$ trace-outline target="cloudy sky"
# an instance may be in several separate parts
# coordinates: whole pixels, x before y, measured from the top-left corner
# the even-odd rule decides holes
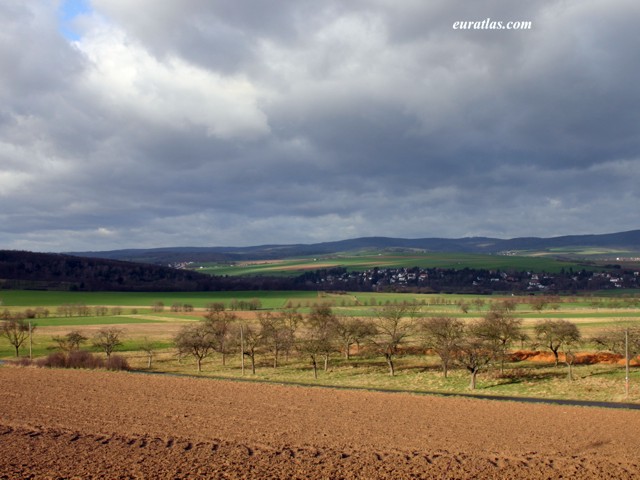
[[[0,0],[0,248],[46,251],[99,250],[134,247],[246,245],[330,241],[362,236],[429,237],[492,236],[502,238],[614,232],[640,228],[640,34],[640,2],[634,0],[307,0]],[[530,30],[453,29],[456,21],[530,21]]]

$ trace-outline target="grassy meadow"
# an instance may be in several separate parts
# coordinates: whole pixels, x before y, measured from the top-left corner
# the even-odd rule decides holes
[[[384,358],[375,355],[364,345],[347,360],[338,352],[331,356],[327,372],[320,364],[319,378],[314,380],[309,360],[294,351],[274,370],[269,352],[259,352],[256,357],[257,372],[251,375],[249,359],[245,358],[245,370],[243,376],[239,354],[228,355],[224,367],[218,353],[204,359],[202,374],[197,374],[193,357],[179,357],[173,346],[173,337],[186,325],[202,320],[210,303],[223,303],[228,310],[239,301],[259,300],[259,310],[233,310],[243,324],[253,325],[259,312],[276,312],[292,307],[305,315],[316,304],[328,303],[336,315],[371,318],[385,305],[408,303],[416,305],[418,317],[452,316],[469,322],[486,314],[492,303],[509,299],[517,301],[513,314],[522,320],[523,331],[532,337],[535,323],[544,319],[565,319],[575,323],[586,339],[611,326],[640,326],[640,304],[638,296],[617,296],[604,295],[555,297],[542,311],[534,308],[531,297],[380,293],[334,293],[290,291],[262,292],[135,293],[22,291],[0,290],[1,309],[16,312],[40,308],[39,312],[48,311],[48,315],[31,320],[35,325],[32,346],[32,356],[42,357],[56,350],[53,338],[77,330],[90,339],[100,328],[113,327],[122,330],[123,343],[115,352],[127,357],[132,367],[145,371],[348,387],[402,390],[468,393],[469,374],[460,368],[451,370],[448,378],[443,378],[437,357],[428,355],[421,349],[417,337],[411,337],[396,360],[396,376],[389,376]],[[624,400],[624,369],[620,362],[575,365],[575,380],[567,380],[567,366],[554,367],[550,352],[527,342],[512,346],[511,350],[539,350],[541,355],[534,359],[508,362],[504,374],[495,365],[479,374],[477,394],[506,395],[620,401]],[[640,402],[640,368],[632,367],[630,401]],[[3,336],[0,340],[0,358],[11,361],[15,356],[13,348]],[[82,305],[88,307],[83,315],[71,314],[59,315],[59,306]],[[153,347],[152,369],[147,368],[148,357],[141,347],[150,343]],[[598,348],[587,340],[580,348],[585,352],[591,352]],[[23,357],[29,354],[28,341],[19,351]],[[82,348],[98,352],[88,339]],[[190,305],[194,309],[184,312],[182,305]],[[96,314],[96,307],[104,309],[101,315]],[[160,302],[165,308],[157,309]]]

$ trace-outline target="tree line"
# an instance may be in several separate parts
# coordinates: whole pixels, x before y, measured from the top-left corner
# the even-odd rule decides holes
[[[129,370],[128,362],[123,358],[113,354],[116,348],[122,345],[123,330],[113,327],[107,327],[97,330],[90,339],[78,330],[73,330],[64,335],[52,337],[55,351],[39,361],[37,365],[41,366],[71,368],[104,368],[118,370]],[[37,328],[37,324],[25,317],[24,313],[20,312],[9,315],[5,312],[0,323],[0,336],[7,340],[14,349],[16,358],[20,356],[20,351],[33,335]],[[82,345],[90,341],[94,348],[106,354],[106,361],[96,357],[90,353],[81,350]]]
[[[173,340],[180,356],[193,356],[198,371],[202,371],[202,362],[215,353],[220,354],[223,365],[230,354],[240,354],[249,361],[251,371],[255,374],[257,354],[270,357],[274,368],[278,367],[282,359],[294,355],[308,360],[315,379],[319,370],[328,370],[331,358],[340,353],[348,360],[353,355],[364,353],[384,358],[390,376],[396,374],[397,357],[417,348],[421,353],[431,353],[438,356],[444,378],[452,368],[462,368],[469,373],[470,388],[475,390],[478,374],[493,364],[503,373],[511,351],[515,345],[522,347],[526,344],[552,352],[557,367],[562,359],[568,369],[568,377],[572,379],[578,350],[588,341],[614,352],[621,353],[621,330],[617,328],[606,330],[596,338],[584,339],[575,323],[562,319],[541,320],[534,325],[532,336],[528,335],[522,327],[522,319],[514,317],[514,303],[506,301],[493,304],[482,318],[466,322],[456,317],[421,317],[417,306],[408,304],[386,305],[372,311],[372,316],[365,318],[337,316],[329,305],[315,305],[307,316],[294,310],[258,313],[256,322],[250,324],[240,319],[232,312],[221,310],[208,312],[202,321],[183,327]],[[640,355],[640,328],[632,328],[630,357]]]

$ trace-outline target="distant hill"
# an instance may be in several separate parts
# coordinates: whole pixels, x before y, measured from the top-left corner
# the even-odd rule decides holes
[[[398,239],[382,237],[364,238],[307,245],[272,245],[251,247],[173,248],[103,252],[86,252],[74,255],[0,250],[0,289],[29,289],[95,291],[236,291],[266,290],[399,291],[489,294],[495,291],[520,293],[534,291],[560,292],[620,288],[640,288],[640,279],[635,270],[621,266],[616,262],[592,269],[586,267],[596,263],[536,258],[525,259],[511,256],[522,251],[539,252],[556,249],[561,252],[574,251],[607,251],[615,257],[615,252],[639,252],[640,231],[615,234],[563,237],[549,239],[527,238],[507,240],[484,238],[452,239]],[[280,275],[268,269],[258,273],[239,275],[221,270],[219,274],[210,275],[194,268],[198,262],[297,258],[305,255],[316,257],[325,256],[325,261],[314,262],[307,258],[301,260],[303,264],[317,266],[292,275]],[[379,268],[378,259],[405,258],[412,262],[421,257],[455,257],[457,266],[418,265],[414,263]],[[369,275],[351,271],[344,265],[331,265],[331,259],[348,256],[351,251],[359,258],[371,258]],[[549,268],[548,262],[563,264],[561,268]],[[168,263],[174,266],[156,265],[142,262]],[[499,267],[486,267],[487,258],[494,265]],[[120,257],[139,262],[123,261],[112,257]],[[258,262],[253,263],[272,265],[276,262]],[[482,266],[476,263],[476,258],[482,258]],[[485,255],[500,252],[506,255]]]
[[[418,250],[426,252],[452,252],[493,254],[509,252],[516,252],[520,254],[535,253],[548,253],[557,250],[557,255],[563,255],[563,250],[600,249],[628,252],[640,252],[640,230],[597,235],[576,235],[547,238],[529,237],[502,239],[486,237],[470,237],[457,239],[433,238],[410,239],[386,237],[364,237],[339,241],[310,244],[266,245],[243,247],[171,247],[147,249],[133,249],[106,251],[70,252],[71,255],[167,265],[183,262],[214,262],[281,259],[299,256],[324,255],[343,252],[403,250]]]

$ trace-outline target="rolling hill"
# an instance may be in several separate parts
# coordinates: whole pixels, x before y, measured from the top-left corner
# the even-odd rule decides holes
[[[429,238],[411,239],[387,237],[366,237],[337,241],[311,244],[265,245],[238,247],[172,247],[145,249],[130,249],[106,251],[72,252],[67,253],[77,256],[131,261],[166,265],[182,262],[220,262],[258,260],[272,260],[303,256],[324,255],[345,252],[372,251],[406,251],[493,254],[500,254],[574,256],[588,257],[597,254],[606,254],[616,256],[616,253],[640,256],[640,230],[596,235],[572,235],[547,238],[527,237],[504,239],[485,237],[471,237],[455,239],[439,238]]]

